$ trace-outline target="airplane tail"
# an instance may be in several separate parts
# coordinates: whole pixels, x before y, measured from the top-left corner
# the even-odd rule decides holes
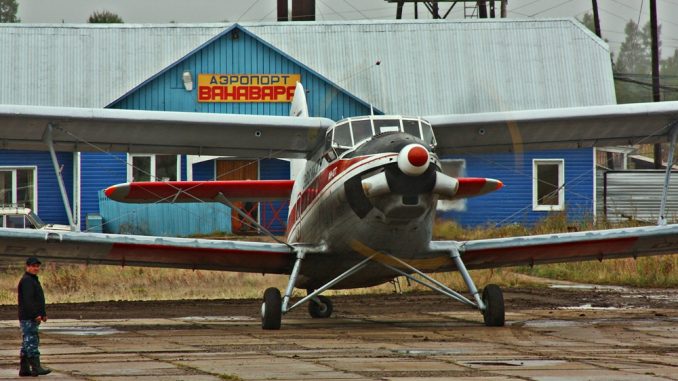
[[[297,82],[293,98],[291,104],[290,112],[290,116],[297,117],[307,117],[309,116],[307,103],[305,93],[303,86],[300,82]]]

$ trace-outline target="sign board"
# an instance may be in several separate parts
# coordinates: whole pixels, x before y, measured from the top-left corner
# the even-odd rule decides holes
[[[295,91],[296,82],[300,81],[300,74],[198,74],[198,102],[291,102]]]

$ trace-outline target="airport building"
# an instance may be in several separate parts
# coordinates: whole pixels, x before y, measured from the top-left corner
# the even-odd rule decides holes
[[[373,113],[421,116],[616,104],[609,47],[574,19],[532,20],[488,20],[434,21],[319,22],[170,25],[52,25],[0,24],[0,104],[268,115],[289,115],[291,94],[297,80],[304,84],[310,115],[336,119]],[[265,157],[226,158],[202,156],[111,153],[104,147],[89,147],[88,152],[57,154],[76,221],[80,230],[180,236],[247,230],[227,207],[219,204],[127,205],[106,200],[101,191],[110,185],[129,181],[261,179],[279,179],[293,176],[297,166],[289,161]],[[505,183],[505,188],[490,195],[443,205],[439,215],[466,225],[532,223],[555,211],[565,211],[571,219],[591,218],[596,212],[596,151],[591,148],[523,153],[518,142],[514,153],[444,157],[443,165],[447,173],[463,176],[499,178]],[[34,209],[45,222],[68,223],[48,152],[0,150],[0,180],[2,184],[2,204],[23,204]],[[271,231],[284,233],[288,203],[242,204]],[[554,197],[546,202],[537,195],[554,191]]]

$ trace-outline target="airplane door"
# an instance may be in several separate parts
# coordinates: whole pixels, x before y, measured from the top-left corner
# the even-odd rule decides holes
[[[259,176],[259,164],[257,160],[236,160],[220,159],[216,161],[216,167],[215,180],[257,180]],[[240,234],[257,233],[256,227],[249,226],[237,212],[233,210],[231,213],[232,231],[235,234]],[[243,210],[255,220],[259,222],[258,215],[258,203],[248,202],[234,202],[234,205]]]

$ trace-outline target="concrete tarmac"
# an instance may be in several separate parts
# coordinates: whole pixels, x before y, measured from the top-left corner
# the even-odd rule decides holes
[[[481,314],[471,310],[404,312],[401,305],[394,313],[383,307],[369,314],[340,313],[329,319],[312,319],[300,313],[284,318],[281,331],[262,331],[256,315],[117,319],[53,319],[41,327],[42,362],[54,370],[48,378],[58,380],[188,380],[381,380],[398,381],[421,380],[627,380],[678,380],[678,311],[671,302],[669,307],[655,306],[651,308],[635,307],[627,308],[576,306],[561,308],[527,307],[507,312],[507,326],[500,328],[483,327]],[[17,320],[2,320],[0,324],[0,380],[17,378],[20,335]]]

